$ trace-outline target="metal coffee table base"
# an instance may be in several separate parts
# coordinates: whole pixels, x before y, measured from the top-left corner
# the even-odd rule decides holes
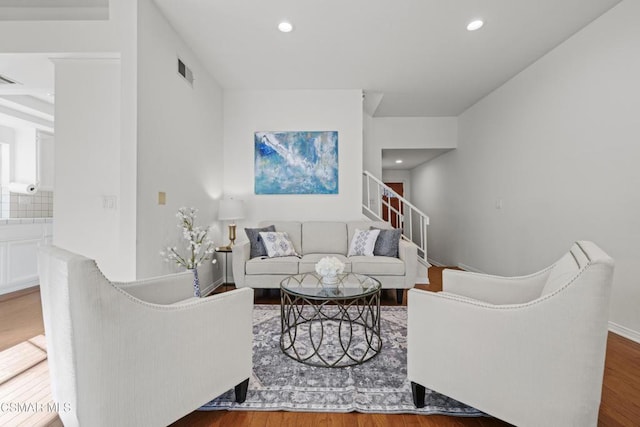
[[[327,367],[344,367],[362,364],[376,356],[382,347],[380,335],[380,291],[366,296],[351,298],[341,298],[337,296],[328,300],[322,300],[281,292],[281,317],[282,333],[280,339],[280,347],[284,353],[295,360],[312,366]]]

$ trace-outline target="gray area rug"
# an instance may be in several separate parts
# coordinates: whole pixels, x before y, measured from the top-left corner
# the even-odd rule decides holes
[[[246,402],[240,404],[236,403],[233,389],[203,406],[199,410],[295,411],[318,412],[340,412],[438,414],[461,416],[484,416],[482,412],[442,395],[426,389],[425,408],[417,409],[413,404],[410,382],[407,379],[406,341],[407,307],[381,307],[382,350],[377,356],[361,365],[341,368],[325,368],[308,366],[294,360],[283,354],[279,346],[280,332],[280,307],[276,305],[255,305],[254,310],[253,374],[250,379]]]

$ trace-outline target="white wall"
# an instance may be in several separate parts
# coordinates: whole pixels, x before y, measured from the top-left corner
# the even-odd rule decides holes
[[[175,244],[184,245],[175,215],[180,206],[196,207],[200,210],[196,225],[216,225],[214,232],[215,243],[223,244],[217,225],[217,201],[222,193],[223,167],[222,124],[222,91],[217,82],[209,76],[193,54],[165,19],[151,0],[140,0],[138,15],[138,154],[137,213],[137,277],[142,278],[181,270],[163,261],[158,252],[167,246]],[[193,70],[195,80],[192,87],[177,73],[177,60],[178,56]],[[221,277],[221,267],[215,266],[214,272],[209,263],[205,268],[207,276],[201,276],[202,283],[211,284],[211,273]],[[166,192],[166,205],[158,205],[158,191]]]
[[[382,176],[381,156],[383,149],[445,148],[455,148],[457,143],[457,117],[374,117],[371,121],[371,137],[367,139],[365,147],[365,169],[378,178]]]
[[[225,91],[224,102],[224,162],[225,166],[224,193],[244,200],[248,217],[239,227],[265,219],[302,220],[344,220],[361,218],[362,173],[363,155],[363,129],[362,94],[359,90],[237,91]],[[297,131],[301,130],[320,131],[338,131],[339,169],[339,195],[254,195],[254,131]],[[238,239],[246,239],[244,232],[238,231]]]
[[[430,207],[430,256],[446,264],[464,264],[487,272],[508,275],[531,272],[551,263],[567,251],[574,240],[586,239],[595,241],[617,261],[611,307],[611,321],[636,338],[640,339],[640,280],[638,274],[640,263],[640,200],[637,190],[640,186],[640,144],[640,28],[635,20],[640,14],[640,3],[627,0],[618,5],[461,115],[458,148],[415,170],[413,175],[414,193],[423,196],[416,204]],[[496,199],[503,199],[503,209],[495,209]]]
[[[116,192],[119,196],[117,206],[118,225],[111,235],[102,234],[106,246],[116,245],[119,259],[118,276],[121,280],[135,279],[136,255],[136,114],[137,108],[136,87],[137,45],[136,40],[137,2],[128,0],[109,0],[109,21],[3,21],[0,25],[0,53],[51,53],[53,57],[107,57],[120,59],[119,87],[113,88],[120,100],[120,105],[114,107],[119,110],[119,117],[114,117],[113,128],[119,129],[117,140],[119,144],[118,158],[119,176]],[[73,116],[79,108],[70,101],[68,110],[56,104],[56,127],[63,122],[76,120]],[[65,176],[65,180],[55,183],[56,194],[64,182],[76,182],[82,180],[82,176],[72,175],[74,168],[65,171],[58,169],[55,176]],[[56,101],[67,96],[63,91],[70,91],[69,99],[74,98],[77,88],[70,82],[64,87],[55,85]],[[100,159],[96,159],[96,169],[88,167],[86,173],[100,172]],[[63,143],[72,146],[79,146],[83,141],[70,139]],[[57,222],[70,222],[73,217],[61,218],[62,212],[58,212]],[[78,239],[74,235],[60,236],[64,241]],[[71,227],[57,230],[77,233]],[[89,175],[89,181],[93,181],[97,176]],[[76,138],[76,134],[70,133],[68,138]],[[56,198],[56,205],[60,206],[60,200]],[[74,214],[71,209],[64,211]],[[71,187],[64,191],[73,191]],[[97,222],[93,228],[99,228]],[[85,76],[77,76],[82,80]]]
[[[56,143],[64,147],[55,157],[59,160],[66,147],[78,147],[80,152],[84,152],[82,132],[89,132],[89,124],[67,129],[64,141],[60,141],[59,125],[71,124],[76,113],[83,115],[103,113],[104,120],[112,120],[107,139],[116,128],[118,147],[110,146],[109,161],[118,170],[107,183],[109,194],[117,197],[117,208],[108,213],[115,218],[101,218],[105,213],[100,206],[75,203],[55,212],[58,243],[66,244],[87,256],[102,256],[96,247],[82,247],[81,238],[91,235],[92,244],[100,245],[106,253],[117,255],[119,261],[97,259],[101,265],[112,265],[108,275],[111,279],[128,280],[166,272],[172,268],[163,262],[157,252],[167,243],[165,235],[177,231],[174,213],[181,204],[200,207],[202,224],[206,224],[215,218],[215,198],[220,196],[222,183],[222,110],[221,89],[202,70],[150,0],[111,0],[109,21],[91,21],[3,22],[0,26],[0,53],[50,52],[53,57],[107,57],[120,59],[118,87],[107,84],[111,91],[103,105],[82,104],[82,99],[93,95],[78,93],[85,76],[75,75],[82,82],[74,86],[70,80],[56,85]],[[62,199],[56,195],[56,208],[64,203],[64,194],[77,189],[63,187],[81,181],[93,183],[100,179],[105,160],[88,151],[82,174],[78,176],[77,153],[72,150],[56,169],[56,193],[63,192]],[[193,90],[186,88],[175,72],[178,53],[193,68],[197,79]],[[90,228],[95,232],[82,236],[71,225],[80,216],[79,229]],[[112,96],[119,96],[119,105],[112,105],[118,113],[104,111]],[[156,205],[158,191],[167,191],[167,206]],[[138,132],[138,121],[143,128]],[[143,50],[138,58],[138,48]]]
[[[120,62],[116,60],[69,59],[55,61],[56,99],[56,125],[54,229],[54,244],[66,249],[97,260],[99,267],[108,278],[114,280],[126,280],[133,260],[121,256],[119,249],[120,223],[123,211],[119,209],[121,172],[120,163]],[[103,197],[113,197],[116,205],[110,209],[104,209]]]
[[[373,117],[364,111],[363,113],[363,170],[372,172],[369,168],[381,168],[381,151],[377,147],[374,132]]]
[[[456,256],[456,250],[459,246],[461,237],[456,230],[459,219],[460,209],[464,208],[457,192],[461,185],[461,178],[449,161],[442,161],[448,159],[457,154],[458,148],[440,156],[411,170],[412,192],[411,202],[419,209],[428,213],[430,221],[427,231],[428,255],[429,262],[436,265],[455,265],[460,262]]]

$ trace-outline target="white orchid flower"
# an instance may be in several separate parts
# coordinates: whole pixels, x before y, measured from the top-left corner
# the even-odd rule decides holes
[[[208,227],[195,226],[195,220],[198,209],[194,207],[180,207],[176,215],[179,221],[178,227],[182,229],[182,233],[183,239],[187,241],[187,245],[185,245],[186,253],[185,257],[180,255],[176,246],[172,247],[167,247],[165,251],[161,251],[160,254],[166,261],[175,263],[188,269],[192,269],[203,264],[203,262],[211,259],[214,264],[217,262],[213,256],[215,249],[214,242],[206,237],[211,229]]]

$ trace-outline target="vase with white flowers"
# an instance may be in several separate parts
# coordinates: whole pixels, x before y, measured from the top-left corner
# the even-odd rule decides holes
[[[215,265],[216,261],[213,257],[215,250],[214,242],[208,238],[209,228],[203,228],[195,225],[195,220],[198,209],[182,207],[178,211],[176,215],[179,221],[178,227],[182,229],[182,233],[183,237],[187,242],[185,255],[181,255],[177,247],[167,247],[165,251],[160,252],[166,261],[174,263],[183,267],[193,272],[194,277],[193,282],[195,297],[200,297],[201,293],[199,284],[198,267],[210,259]]]
[[[328,287],[337,287],[339,280],[338,275],[343,273],[345,267],[344,263],[335,257],[324,257],[316,263],[315,268],[316,273],[321,276],[321,282],[323,286]]]

